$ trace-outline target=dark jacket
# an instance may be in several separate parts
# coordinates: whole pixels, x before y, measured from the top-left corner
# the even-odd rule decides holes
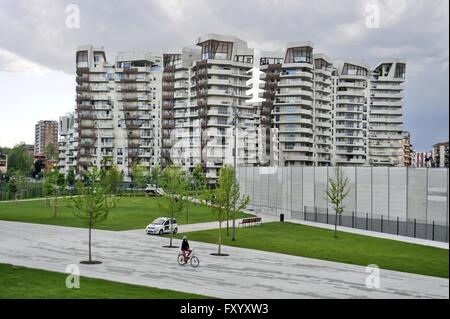
[[[187,239],[185,239],[182,241],[181,250],[185,250],[189,249],[189,244]]]

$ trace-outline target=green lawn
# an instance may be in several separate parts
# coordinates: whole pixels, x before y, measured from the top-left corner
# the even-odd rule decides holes
[[[33,298],[45,299],[76,298],[97,298],[102,299],[106,298],[135,299],[201,299],[210,298],[204,296],[174,291],[155,288],[121,283],[98,279],[84,277],[80,277],[80,289],[68,289],[65,285],[67,274],[15,266],[4,264],[0,264],[0,299]]]
[[[144,229],[153,219],[166,215],[161,210],[158,204],[167,199],[160,197],[121,197],[117,207],[112,210],[107,220],[95,227],[96,229],[117,230]],[[11,202],[5,203],[0,202],[0,220],[24,222],[55,225],[79,227],[84,227],[80,220],[73,215],[71,209],[67,207],[67,203],[68,199],[61,199],[60,216],[56,218],[53,217],[53,208],[46,206],[46,201],[44,200]],[[188,207],[188,223],[197,223],[214,221],[214,215],[208,207],[191,203]],[[178,224],[186,224],[186,213],[184,212],[178,218]],[[242,213],[239,218],[249,216]]]
[[[247,228],[236,228],[236,241],[231,241],[231,236],[223,236],[225,245],[255,249],[326,260],[366,266],[370,264],[377,264],[380,268],[448,278],[449,274],[449,254],[448,250],[384,239],[342,232],[338,232],[338,238],[333,238],[333,231],[314,227],[290,223],[275,222]],[[218,230],[208,230],[188,233],[189,240],[211,243],[217,243]],[[176,236],[181,237],[182,233]]]

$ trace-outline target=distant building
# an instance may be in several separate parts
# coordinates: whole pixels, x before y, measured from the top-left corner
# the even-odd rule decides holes
[[[8,158],[6,154],[1,154],[0,152],[0,179],[1,179],[3,174],[6,174],[7,170],[7,158]]]
[[[406,131],[402,133],[404,136],[402,141],[403,147],[403,165],[406,166],[411,166],[412,164],[412,153],[413,153],[411,141],[411,137],[409,132]]]
[[[60,117],[59,120],[59,135],[60,135],[58,144],[59,160],[59,168],[61,172],[66,174],[71,168],[75,170],[76,168],[76,162],[77,152],[76,129],[74,128],[75,120],[75,112],[72,112]]]
[[[32,144],[26,144],[26,146],[25,144],[26,148],[30,155],[34,156],[34,154],[35,146]]]
[[[40,155],[45,154],[46,149],[49,144],[53,144],[57,149],[58,141],[58,122],[56,121],[40,120],[35,126],[35,136],[34,155]]]
[[[433,163],[433,161],[432,152],[417,152],[415,155],[415,167],[430,167],[434,166]]]
[[[435,167],[449,167],[449,155],[448,157],[449,149],[449,143],[448,141],[446,142],[438,143],[433,146],[432,156],[433,158],[433,162]]]

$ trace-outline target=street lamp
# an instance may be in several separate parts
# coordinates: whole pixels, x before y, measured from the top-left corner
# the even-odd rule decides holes
[[[233,114],[234,134],[234,171],[233,169],[234,177],[234,183],[237,183],[236,179],[237,159],[237,125],[239,114],[237,110],[237,106],[234,97],[234,89],[232,92],[232,98]],[[232,232],[232,241],[235,241],[235,217],[233,213]],[[237,207],[233,207],[234,212],[236,208]],[[235,206],[235,201],[234,204]]]

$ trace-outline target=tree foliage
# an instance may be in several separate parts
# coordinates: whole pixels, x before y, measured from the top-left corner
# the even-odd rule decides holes
[[[245,209],[249,202],[249,196],[245,195],[241,196],[240,191],[240,187],[234,176],[234,171],[232,167],[228,165],[224,165],[220,170],[219,177],[216,188],[209,193],[209,205],[214,213],[216,219],[219,223],[218,253],[221,254],[221,248],[222,238],[221,239],[222,230],[221,232],[222,222],[230,218],[235,219],[236,215],[244,209]]]
[[[53,197],[53,203],[52,203],[54,211],[54,217],[57,217],[59,204],[58,203],[58,197],[63,193],[66,182],[64,174],[60,173],[57,169],[51,169],[45,173],[44,178],[44,192],[47,197]]]
[[[141,165],[136,164],[132,166],[132,180],[135,188],[144,189],[147,183],[146,171],[145,167]]]
[[[83,222],[89,229],[89,262],[92,262],[91,246],[92,234],[92,228],[96,225],[106,220],[110,212],[117,204],[116,196],[106,202],[105,197],[109,196],[110,190],[104,187],[101,182],[101,173],[96,167],[92,167],[85,175],[87,181],[86,185],[80,182],[76,183],[79,190],[79,196],[72,196],[69,200],[69,207],[72,208],[73,214]]]
[[[32,170],[33,164],[33,157],[28,151],[24,142],[20,144],[16,145],[11,149],[9,150],[8,154],[8,175],[11,176],[17,171],[26,176],[30,176]]]
[[[164,195],[167,200],[160,203],[160,208],[166,215],[172,219],[177,219],[179,215],[183,210],[186,204],[187,197],[185,197],[188,186],[188,181],[184,173],[180,167],[176,166],[170,166],[165,168],[162,175],[162,186],[164,189]],[[172,222],[171,227],[170,246],[172,246],[173,237],[173,233]]]
[[[327,199],[334,210],[336,215],[335,220],[335,229],[334,236],[337,237],[337,225],[339,216],[343,213],[345,207],[343,203],[350,190],[348,186],[349,184],[349,180],[347,176],[343,172],[342,168],[337,166],[334,173],[335,177],[329,178],[328,184],[328,188],[326,191],[326,195]]]

